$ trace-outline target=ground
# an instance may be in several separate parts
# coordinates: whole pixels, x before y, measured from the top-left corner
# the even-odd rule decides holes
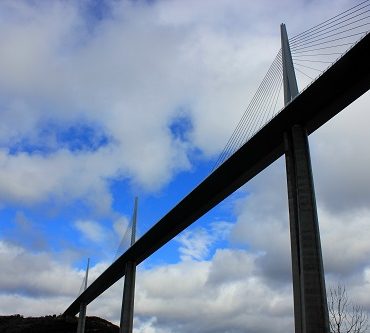
[[[53,315],[42,317],[31,317],[25,318],[18,314],[17,315],[5,316],[0,316],[0,333],[71,333],[75,333],[77,329],[77,317],[66,318],[62,316]],[[115,333],[119,331],[118,326],[98,317],[87,317],[86,322],[85,333],[99,332],[106,333]]]

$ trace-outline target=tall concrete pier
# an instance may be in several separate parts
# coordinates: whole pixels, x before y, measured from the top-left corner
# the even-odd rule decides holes
[[[119,333],[132,333],[133,327],[134,301],[135,288],[136,266],[136,262],[130,261],[126,263],[125,268],[124,286],[122,304],[120,326]],[[136,196],[134,205],[134,209],[132,221],[131,247],[135,242],[136,233],[137,215],[138,199]]]
[[[80,306],[79,316],[77,328],[77,333],[84,333],[85,331],[86,312],[86,307],[88,306],[84,303],[81,303]],[[89,268],[90,258],[88,258],[87,266],[85,275],[84,284],[84,292],[87,288],[87,285]]]
[[[295,333],[329,333],[329,324],[324,275],[314,187],[309,149],[308,138],[305,128],[300,124],[296,124],[284,134],[289,209],[293,283],[295,328]],[[298,89],[285,25],[281,23],[281,34],[284,90],[284,102],[286,106],[298,94]]]

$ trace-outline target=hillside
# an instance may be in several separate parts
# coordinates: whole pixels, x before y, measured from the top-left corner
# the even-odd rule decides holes
[[[59,316],[32,317],[26,318],[20,315],[13,315],[11,316],[0,316],[0,333],[76,333],[77,327],[77,317],[66,318]],[[99,332],[104,333],[118,333],[119,329],[118,326],[98,317],[87,317],[86,320],[85,333]]]

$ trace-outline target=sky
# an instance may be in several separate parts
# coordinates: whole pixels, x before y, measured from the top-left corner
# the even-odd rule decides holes
[[[264,0],[258,1],[224,0],[80,1],[1,0],[0,8],[0,315],[19,314],[33,316],[62,313],[77,296],[83,280],[87,257],[91,258],[90,283],[112,263],[131,217],[135,195],[139,197],[138,238],[208,175],[280,47],[279,23],[286,23],[288,34],[295,35],[358,3],[353,0]],[[243,332],[293,332],[293,310],[285,160],[281,158],[137,267],[134,333]],[[370,166],[370,156],[367,152],[370,97],[368,92],[309,137],[310,144],[327,287],[345,284],[351,300],[370,311]],[[123,279],[87,307],[88,313],[119,323]]]

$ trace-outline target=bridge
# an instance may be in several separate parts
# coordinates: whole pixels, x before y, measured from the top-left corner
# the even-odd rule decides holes
[[[205,179],[164,216],[146,233],[139,239],[95,280],[65,311],[65,315],[76,315],[80,310],[81,304],[87,305],[95,299],[122,277],[133,274],[135,267],[214,207],[284,154],[286,159],[291,236],[295,322],[295,332],[328,332],[328,324],[325,289],[314,193],[308,147],[307,136],[319,128],[370,89],[370,34],[366,33],[357,43],[344,54],[317,79],[298,95],[290,47],[284,24],[281,30],[285,106],[281,111],[265,124],[245,142],[228,156],[224,157],[211,174]]]

